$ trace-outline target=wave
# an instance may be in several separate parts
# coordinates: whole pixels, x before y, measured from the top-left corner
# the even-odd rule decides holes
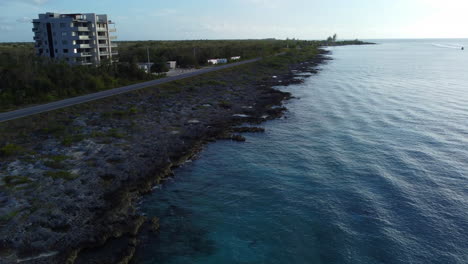
[[[460,49],[464,46],[460,44],[440,44],[432,43],[431,45],[436,47],[443,48],[458,49]]]

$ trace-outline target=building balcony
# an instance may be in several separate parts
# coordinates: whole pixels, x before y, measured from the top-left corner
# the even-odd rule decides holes
[[[89,40],[93,37],[92,36],[86,35],[77,35],[69,37],[73,40]]]
[[[117,38],[117,36],[110,36],[111,41],[112,40],[116,40]]]
[[[36,40],[41,40],[42,38],[38,36],[34,36],[33,39]]]
[[[116,32],[117,31],[116,28],[109,28],[109,32]]]
[[[100,31],[107,32],[107,28],[103,27],[97,27],[97,31]]]
[[[78,44],[73,46],[83,49],[87,49],[91,48],[91,45],[89,44]]]
[[[82,40],[89,40],[90,38],[90,36],[88,35],[82,35],[77,37],[79,38],[77,39]]]
[[[100,51],[99,54],[100,52],[100,56],[108,56],[110,53],[107,51]]]
[[[33,28],[32,31],[35,32],[40,32],[41,31],[40,28]]]
[[[76,53],[72,53],[66,56],[69,57],[81,58],[84,57],[92,57],[93,55],[93,53],[91,52],[80,52]]]
[[[118,51],[113,51],[111,52],[112,56],[118,56],[119,52],[118,54]]]
[[[82,53],[76,53],[80,56],[78,57],[91,57],[93,55],[92,52],[80,52]]]
[[[102,39],[100,40],[107,40],[108,38],[108,36],[98,35],[97,38],[98,40]]]
[[[88,32],[91,30],[87,27],[75,27],[71,29],[75,30],[74,31],[84,32]]]
[[[111,43],[110,47],[111,46],[113,48],[117,48],[118,46],[118,44],[116,43]]]

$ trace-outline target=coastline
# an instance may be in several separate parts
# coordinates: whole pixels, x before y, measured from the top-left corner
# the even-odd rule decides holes
[[[135,205],[140,197],[172,175],[172,170],[194,156],[209,142],[221,139],[241,141],[245,140],[239,133],[253,130],[259,133],[262,129],[248,128],[233,128],[246,123],[256,124],[279,117],[286,109],[281,106],[281,102],[290,98],[291,94],[278,91],[273,86],[300,83],[296,75],[303,72],[316,73],[314,67],[326,60],[326,51],[322,50],[316,56],[302,62],[291,62],[285,68],[274,62],[263,62],[247,67],[239,68],[142,91],[107,99],[99,105],[88,104],[84,107],[75,107],[71,110],[42,115],[40,121],[24,120],[11,122],[9,129],[16,132],[28,127],[28,121],[37,126],[32,134],[34,140],[22,138],[20,143],[33,150],[20,158],[15,157],[0,164],[1,170],[12,175],[25,175],[33,172],[47,175],[45,167],[56,165],[45,186],[36,186],[38,178],[24,179],[12,178],[8,187],[11,198],[7,205],[13,200],[27,208],[16,213],[1,231],[0,255],[10,264],[22,259],[24,263],[128,263],[137,247],[139,233],[158,229],[158,219],[147,219],[136,212]],[[64,119],[66,130],[74,128],[71,135],[66,135],[58,128],[53,138],[40,133],[45,129],[54,130],[47,124],[50,119],[59,122]],[[21,196],[29,197],[25,192],[37,194],[37,204],[19,200]],[[47,207],[42,206],[48,197],[53,202]],[[37,160],[28,167],[26,157]],[[69,158],[58,160],[58,156]],[[46,188],[53,186],[55,190]]]

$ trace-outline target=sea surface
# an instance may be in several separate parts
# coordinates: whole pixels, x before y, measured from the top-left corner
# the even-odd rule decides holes
[[[322,66],[320,73],[307,79],[304,84],[278,88],[293,93],[297,98],[284,103],[289,110],[285,118],[264,123],[266,134],[246,134],[247,143],[223,141],[208,145],[197,159],[176,170],[174,178],[144,199],[140,209],[148,215],[161,217],[161,233],[138,252],[135,263],[217,263],[321,263],[325,264],[404,263],[468,263],[468,50],[462,51],[461,46],[468,48],[468,40],[386,40],[372,46],[350,46],[331,48],[333,60]]]

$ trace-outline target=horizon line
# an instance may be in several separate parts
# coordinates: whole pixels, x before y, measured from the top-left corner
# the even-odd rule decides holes
[[[150,39],[128,40],[116,40],[112,42],[117,42],[148,41],[224,41],[245,40],[287,40],[288,38],[285,39],[281,38],[242,38],[236,39],[232,38],[220,39],[215,39],[208,38],[204,39]],[[423,37],[419,38],[358,38],[342,39],[338,39],[338,41],[344,41],[357,40],[355,39],[362,40],[419,40],[442,39],[468,39],[468,37],[446,37],[442,38],[438,37]],[[0,43],[34,43],[34,39],[30,41],[0,41]],[[289,38],[289,40],[312,41],[322,41],[327,39],[309,39],[293,38]]]

